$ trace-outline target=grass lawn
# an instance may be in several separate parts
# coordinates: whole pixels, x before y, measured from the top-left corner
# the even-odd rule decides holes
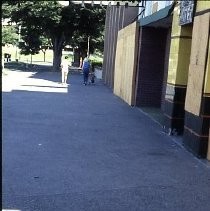
[[[18,59],[18,61],[26,63],[31,63],[31,55],[23,55],[19,54],[19,50],[14,47],[2,47],[2,52],[4,56],[4,53],[7,53],[11,54],[11,61],[16,61],[14,60]],[[40,50],[40,53],[35,55],[32,55],[32,63],[35,62],[44,62],[44,55]],[[53,54],[52,50],[47,50],[45,60],[47,62],[52,63],[53,59]]]
[[[23,55],[19,54],[19,48],[18,50],[15,46],[13,47],[7,47],[3,46],[2,49],[2,55],[3,57],[5,52],[6,53],[11,54],[11,61],[16,61],[17,58],[19,62],[28,63],[30,64],[31,62],[31,55]],[[32,55],[32,64],[40,63],[44,63],[44,54],[41,50],[40,53],[35,55]],[[47,63],[52,64],[53,60],[53,51],[51,50],[47,50],[45,56],[45,63]],[[69,57],[69,61],[72,62],[73,60],[73,56],[72,52],[67,51],[63,51],[62,55],[64,56],[68,56]],[[90,55],[90,58],[95,60],[98,61],[102,62],[103,58],[101,56],[95,55]]]
[[[19,50],[14,47],[4,47],[3,45],[2,50],[2,55],[3,57],[5,52],[6,53],[11,54],[11,61],[16,61],[17,58],[19,62],[30,63],[31,63],[31,55],[25,55],[19,54]],[[41,63],[44,62],[44,54],[41,50],[39,54],[32,55],[32,62],[33,64],[37,63]],[[45,56],[45,63],[51,63],[52,65],[53,59],[53,51],[51,50],[47,50]],[[63,51],[63,56],[69,56],[69,61],[72,61],[73,55],[72,57],[72,53],[67,51]]]

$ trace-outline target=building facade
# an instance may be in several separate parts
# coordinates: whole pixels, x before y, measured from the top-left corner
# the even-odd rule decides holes
[[[209,138],[210,114],[210,48],[210,1],[197,1],[196,4],[193,23],[192,26],[192,37],[190,58],[190,62],[188,68],[188,75],[184,112],[185,110],[184,133],[184,143],[186,147],[200,157],[206,157],[210,160],[210,153],[208,145],[210,145]]]
[[[210,140],[209,136],[210,120],[210,49],[209,35],[210,15],[210,1],[192,1],[142,1],[141,5],[138,9],[138,13],[133,12],[133,17],[126,24],[122,24],[122,14],[115,8],[108,8],[107,13],[105,42],[103,76],[104,83],[112,88],[114,93],[130,105],[140,107],[153,107],[160,108],[164,114],[164,125],[171,135],[177,134],[182,136],[184,146],[198,157],[210,159]],[[124,14],[124,21],[126,17]]]
[[[105,84],[111,88],[113,89],[114,85],[114,71],[115,61],[116,51],[117,41],[118,31],[119,31],[133,22],[133,20],[137,17],[138,13],[138,9],[137,7],[133,7],[117,6],[116,3],[114,5],[108,6],[107,7],[106,15],[105,28],[104,52],[103,67],[103,74],[102,76]]]

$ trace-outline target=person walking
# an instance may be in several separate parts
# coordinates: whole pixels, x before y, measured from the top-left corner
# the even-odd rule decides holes
[[[65,56],[64,61],[63,59],[61,65],[62,79],[62,84],[66,85],[67,84],[67,80],[69,69],[69,67],[68,56]]]
[[[84,80],[83,84],[86,85],[87,85],[88,81],[89,74],[90,70],[90,65],[91,67],[89,59],[86,57],[85,56],[83,63],[82,68]]]

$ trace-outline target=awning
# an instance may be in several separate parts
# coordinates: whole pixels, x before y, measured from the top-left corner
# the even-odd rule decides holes
[[[139,20],[140,24],[140,26],[145,26],[158,21],[162,19],[166,18],[171,15],[172,12],[174,8],[175,4],[175,3],[172,4],[156,12],[151,15],[148,16],[144,18],[142,18]]]

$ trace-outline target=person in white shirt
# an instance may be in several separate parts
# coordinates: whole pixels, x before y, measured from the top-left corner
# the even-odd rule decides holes
[[[64,61],[63,59],[61,65],[62,79],[62,84],[66,84],[65,85],[67,84],[67,80],[69,69],[68,55],[67,57],[66,55]]]

